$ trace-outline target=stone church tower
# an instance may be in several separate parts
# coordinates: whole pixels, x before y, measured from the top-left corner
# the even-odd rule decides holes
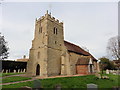
[[[63,23],[58,20],[57,20],[49,14],[48,15],[48,10],[44,17],[43,16],[37,20],[36,19],[35,26],[35,33],[34,40],[32,42],[32,48],[30,50],[29,60],[30,59],[28,62],[27,67],[27,75],[34,76],[38,75],[43,76],[60,75],[61,73],[61,58],[62,50],[64,46],[64,42],[63,29]]]
[[[48,10],[44,17],[43,16],[37,20],[36,18],[35,27],[35,31],[34,38],[32,42],[32,47],[30,50],[29,60],[27,63],[27,76],[50,76],[67,75],[71,75],[80,74],[84,75],[93,74],[98,70],[97,64],[97,60],[88,52],[84,50],[80,47],[74,44],[64,40],[63,23],[53,17],[49,14],[48,15]]]

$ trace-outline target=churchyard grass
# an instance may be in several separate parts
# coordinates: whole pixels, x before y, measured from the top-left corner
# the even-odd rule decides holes
[[[2,79],[2,83],[7,83],[11,82],[22,81],[27,80],[32,78],[25,77],[15,76],[11,77],[7,77]]]
[[[23,73],[2,73],[2,77],[7,76],[20,74],[25,74]]]
[[[98,85],[98,88],[111,88],[115,86],[120,86],[120,83],[118,83],[119,80],[118,75],[114,75],[110,74],[111,75],[106,75],[110,77],[110,79],[98,79],[93,75],[82,76],[70,77],[66,77],[54,78],[44,79],[40,79],[41,85],[43,88],[52,88],[56,85],[61,85],[62,88],[87,88],[87,84],[93,83],[94,84]],[[30,81],[28,82],[19,83],[15,84],[7,85],[3,85],[3,88],[19,88],[25,86],[33,87],[33,81]]]

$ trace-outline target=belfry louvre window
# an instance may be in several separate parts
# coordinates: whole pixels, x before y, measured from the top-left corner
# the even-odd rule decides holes
[[[40,27],[39,30],[39,34],[42,33],[42,27]]]
[[[54,30],[53,31],[55,35],[55,32],[56,28],[54,26]]]
[[[40,31],[42,34],[42,28],[41,26]]]
[[[40,57],[40,52],[38,52],[38,60]]]
[[[39,35],[40,33],[40,27],[39,29]]]
[[[55,26],[53,31],[55,35],[56,34],[57,36],[57,28]]]

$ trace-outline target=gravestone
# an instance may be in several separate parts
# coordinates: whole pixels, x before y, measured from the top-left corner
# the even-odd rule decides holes
[[[10,69],[8,71],[10,74]]]
[[[117,73],[115,72],[113,72],[113,75],[117,75]]]
[[[27,70],[25,69],[22,71],[25,72]]]
[[[107,76],[102,76],[102,79],[109,79],[109,77]]]
[[[120,75],[120,71],[118,69],[117,71],[117,75]]]
[[[99,90],[97,88],[99,87],[95,84],[87,84],[87,90],[93,90],[91,89],[95,90]]]
[[[102,76],[98,73],[95,73],[95,76],[100,79],[101,77]]]
[[[37,89],[41,89],[41,84],[40,80],[34,80],[33,84],[33,88]]]
[[[4,70],[4,68],[2,71],[3,74]]]
[[[18,74],[20,71],[20,69],[18,69]]]
[[[22,73],[23,72],[21,68],[20,72]]]
[[[14,68],[14,73],[16,73],[16,70]]]
[[[6,73],[8,73],[8,70],[6,70]]]
[[[107,68],[106,73],[107,74],[109,74],[109,70]]]

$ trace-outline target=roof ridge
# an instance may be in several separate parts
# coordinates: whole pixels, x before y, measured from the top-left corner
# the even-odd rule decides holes
[[[79,46],[70,42],[64,40],[64,43],[67,48],[68,51],[75,52],[75,53],[87,56],[92,56],[90,57],[96,60],[91,54],[83,49]]]
[[[65,39],[64,41],[66,42],[73,45],[78,47],[88,53],[90,53],[86,51],[78,45],[75,44],[67,41]]]

